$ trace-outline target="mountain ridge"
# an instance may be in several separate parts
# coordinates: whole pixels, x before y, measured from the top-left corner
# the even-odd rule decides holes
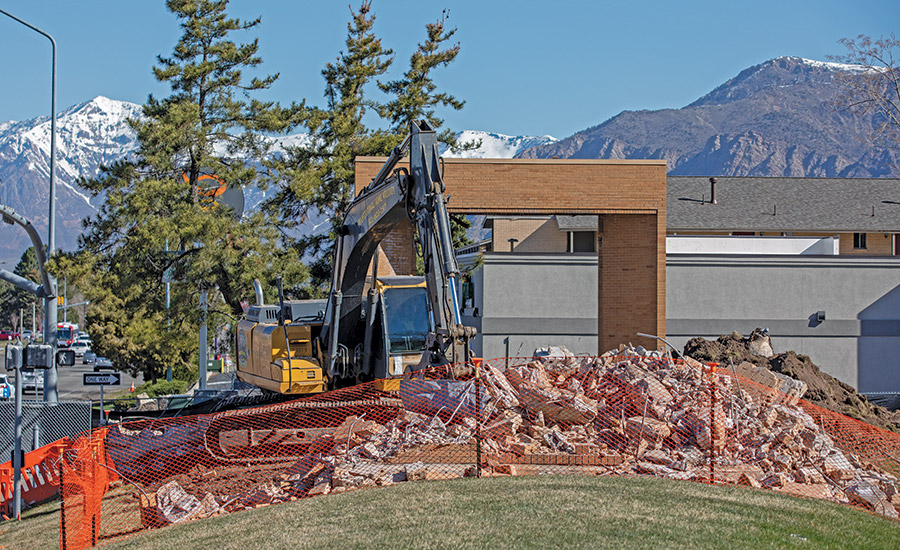
[[[820,62],[785,56],[770,60],[746,69],[702,97],[679,109],[625,111],[601,123],[559,141],[531,148],[519,154],[518,158],[650,158],[667,160],[668,174],[682,175],[821,177],[896,177],[899,173],[897,151],[870,146],[865,139],[876,127],[872,117],[851,114],[838,108],[837,98],[843,86],[838,77],[841,71],[867,70],[863,67]]]
[[[480,147],[466,152],[443,151],[445,157],[488,158],[638,158],[666,160],[670,175],[845,177],[898,177],[898,152],[868,145],[865,140],[875,127],[873,120],[839,111],[833,105],[841,86],[837,78],[841,72],[867,70],[863,67],[837,64],[784,56],[749,67],[683,108],[626,111],[561,140],[550,136],[510,136],[490,131],[466,130],[458,134],[461,142],[480,141]],[[127,157],[137,147],[136,136],[127,119],[141,117],[140,105],[100,96],[72,106],[58,114],[57,169],[57,248],[72,250],[81,231],[81,220],[95,213],[98,200],[78,186],[78,178],[96,178],[101,166]],[[32,221],[42,236],[47,234],[50,125],[49,116],[29,120],[0,122],[0,201]],[[10,230],[0,246],[0,260],[13,266],[30,243],[23,231]],[[275,153],[288,144],[308,143],[308,134],[270,137]],[[262,200],[262,192],[250,191],[248,206]]]

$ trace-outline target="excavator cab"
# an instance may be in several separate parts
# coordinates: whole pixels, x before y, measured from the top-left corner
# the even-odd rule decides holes
[[[426,345],[427,334],[433,330],[425,279],[421,277],[385,277],[377,279],[376,288],[379,297],[372,342],[372,348],[375,357],[373,374],[375,378],[385,378],[399,375],[412,366],[419,364]]]

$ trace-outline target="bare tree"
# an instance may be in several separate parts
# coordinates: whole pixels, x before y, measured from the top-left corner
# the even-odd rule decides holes
[[[845,90],[837,97],[837,104],[858,115],[871,117],[875,127],[869,139],[873,145],[900,149],[900,67],[896,66],[897,55],[900,51],[900,43],[893,34],[875,40],[865,35],[860,35],[854,39],[843,39],[839,42],[846,47],[847,51],[843,56],[829,56],[832,61],[853,65],[837,77],[845,84]]]

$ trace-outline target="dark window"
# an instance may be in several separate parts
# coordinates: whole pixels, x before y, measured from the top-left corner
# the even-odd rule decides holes
[[[569,233],[568,249],[567,252],[595,252],[596,232],[590,231],[573,231]]]
[[[384,304],[390,353],[419,352],[425,350],[425,338],[430,329],[430,319],[427,301],[427,292],[425,287],[408,287],[406,288],[389,288],[384,290]]]
[[[463,276],[462,289],[463,308],[470,307],[474,307],[475,289],[474,285],[471,279],[471,275],[467,274]]]
[[[867,233],[854,233],[853,240],[854,238],[853,245],[853,249],[866,249],[867,247],[866,237]]]

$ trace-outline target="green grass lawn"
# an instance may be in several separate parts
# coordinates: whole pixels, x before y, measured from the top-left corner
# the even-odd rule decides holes
[[[541,548],[553,547],[628,548],[900,548],[900,524],[865,512],[840,505],[738,487],[712,487],[701,484],[649,478],[538,476],[534,477],[471,479],[412,483],[298,501],[147,532],[109,544],[105,548],[137,550],[163,549],[264,550],[287,548]],[[58,505],[46,505],[36,509],[22,523],[0,523],[0,548],[56,548]]]

